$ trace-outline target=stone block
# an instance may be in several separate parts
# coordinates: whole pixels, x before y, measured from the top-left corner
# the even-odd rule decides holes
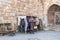
[[[11,16],[15,16],[15,13],[10,13]]]
[[[3,16],[4,20],[8,20],[8,17],[7,16]]]
[[[2,15],[0,18],[0,20],[4,20]]]
[[[13,20],[15,18],[13,16],[9,16],[8,18],[9,20]]]

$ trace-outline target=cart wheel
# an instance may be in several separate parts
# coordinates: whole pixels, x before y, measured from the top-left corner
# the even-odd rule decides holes
[[[10,36],[15,36],[15,33],[13,32],[8,35]]]

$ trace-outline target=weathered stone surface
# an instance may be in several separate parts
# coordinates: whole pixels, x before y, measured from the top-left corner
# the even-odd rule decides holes
[[[47,13],[50,6],[54,4],[60,5],[60,1],[58,0],[0,0],[0,20],[5,20],[5,21],[8,20],[9,20],[9,22],[13,23],[17,23],[17,19],[16,21],[17,16],[24,15],[29,16],[33,15],[31,16],[36,16],[43,19],[43,16],[47,17]],[[0,21],[2,22],[4,21],[2,21]],[[15,20],[15,21],[14,22],[14,20]]]

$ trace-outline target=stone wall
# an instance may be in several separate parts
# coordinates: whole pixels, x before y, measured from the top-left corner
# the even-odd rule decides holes
[[[42,11],[43,11],[42,5],[40,1],[41,0],[12,0],[8,1],[10,0],[4,0],[6,1],[3,0],[1,1],[0,2],[0,16],[4,18],[2,19],[7,19],[5,20],[9,19],[7,20],[14,19],[13,17],[15,17],[20,15],[24,15],[31,16],[29,15],[38,16],[42,15]]]
[[[30,15],[34,16],[38,16],[36,17],[40,16],[38,17],[42,16],[42,14],[43,10],[42,5],[40,0],[0,0],[0,23],[12,23],[13,27],[16,23],[17,25],[17,16],[25,15],[26,16],[32,16]]]
[[[17,16],[26,15],[24,16],[29,16],[33,15],[31,16],[36,16],[40,18],[42,18],[43,22],[45,22],[45,26],[46,25],[48,24],[48,20],[44,20],[43,21],[43,17],[46,19],[47,19],[47,12],[50,6],[54,4],[60,5],[60,1],[58,0],[0,0],[0,23],[4,23],[8,22],[13,24],[17,24]]]

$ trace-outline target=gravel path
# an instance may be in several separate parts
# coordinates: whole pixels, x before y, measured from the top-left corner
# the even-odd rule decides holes
[[[37,32],[33,34],[28,34],[20,33],[16,33],[16,35],[14,36],[10,36],[6,35],[4,36],[0,36],[0,40],[60,40],[60,32],[52,31],[41,31]]]

